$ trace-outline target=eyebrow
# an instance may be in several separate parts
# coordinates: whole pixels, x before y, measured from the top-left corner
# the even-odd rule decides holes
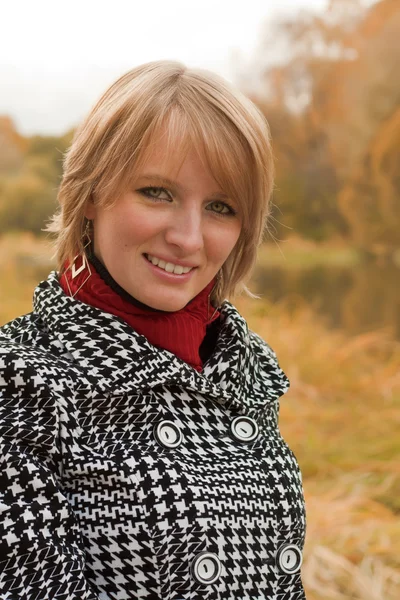
[[[142,180],[144,179],[150,181],[156,181],[162,185],[165,185],[174,188],[179,189],[187,194],[188,189],[176,182],[164,176],[156,174],[149,174],[139,175],[138,180]],[[210,198],[225,199],[229,199],[229,196],[223,192],[215,192],[209,195]]]

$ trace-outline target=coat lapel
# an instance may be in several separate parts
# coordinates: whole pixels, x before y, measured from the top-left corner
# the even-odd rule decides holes
[[[289,387],[288,380],[274,358],[266,352],[254,351],[246,322],[229,302],[224,302],[220,310],[222,323],[215,349],[201,374],[171,353],[151,345],[146,338],[136,332],[120,318],[75,300],[64,293],[58,281],[58,273],[52,272],[47,279],[36,288],[34,299],[34,310],[41,318],[51,333],[57,337],[77,365],[83,370],[90,383],[105,392],[117,394],[154,388],[161,385],[177,385],[201,394],[206,394],[221,403],[234,406],[239,410],[247,407],[260,408],[267,402],[282,395]]]

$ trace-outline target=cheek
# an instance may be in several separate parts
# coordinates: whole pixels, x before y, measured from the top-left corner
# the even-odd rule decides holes
[[[219,263],[224,263],[230,255],[235,247],[238,240],[240,236],[240,225],[229,230],[224,232],[218,231],[218,234],[213,237],[213,244],[212,244],[214,260]]]
[[[152,238],[157,232],[157,223],[147,215],[141,214],[141,211],[118,211],[111,214],[107,215],[101,225],[100,232],[104,242],[109,246],[112,244],[114,248],[126,249],[141,245]]]

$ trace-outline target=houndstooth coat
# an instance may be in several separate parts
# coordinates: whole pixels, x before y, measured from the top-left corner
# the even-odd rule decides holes
[[[1,463],[0,512],[0,600],[184,600],[304,600],[300,569],[305,532],[305,513],[301,477],[295,457],[278,430],[278,401],[290,385],[271,348],[248,328],[245,321],[228,301],[221,306],[222,324],[214,351],[200,374],[168,351],[157,349],[122,320],[64,295],[55,272],[35,290],[34,313],[18,318],[0,329],[0,403]]]

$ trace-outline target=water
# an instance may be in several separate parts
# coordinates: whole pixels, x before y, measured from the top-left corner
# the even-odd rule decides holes
[[[300,270],[277,268],[260,269],[256,270],[251,289],[272,302],[285,300],[289,307],[304,303],[310,304],[317,314],[321,316],[330,328],[342,328],[351,335],[386,328],[396,339],[400,339],[400,268],[392,264],[381,264],[370,262],[354,267],[345,267],[321,266]]]

